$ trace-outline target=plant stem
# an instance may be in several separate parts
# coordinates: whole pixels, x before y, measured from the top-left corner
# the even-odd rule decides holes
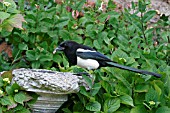
[[[144,25],[142,20],[143,16],[143,13],[141,11],[141,17],[140,22],[142,26],[142,34],[143,34],[146,45],[148,45],[147,39],[145,34],[144,31]]]

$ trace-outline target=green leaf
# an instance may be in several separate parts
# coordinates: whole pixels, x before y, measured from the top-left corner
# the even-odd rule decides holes
[[[93,42],[93,46],[94,45],[96,49],[101,49],[101,45],[99,44],[98,40],[94,40]]]
[[[37,60],[39,59],[36,59],[35,55],[35,51],[33,50],[27,50],[26,53],[26,57],[27,57],[29,61]]]
[[[2,22],[10,16],[10,14],[5,12],[0,12],[0,16],[1,14],[0,18],[1,22]]]
[[[22,108],[22,109],[16,112],[17,113],[31,113],[28,109],[24,108]]]
[[[119,74],[116,75],[118,76],[115,76],[117,79],[121,81],[124,85],[125,87],[126,85],[126,87],[129,91],[130,93],[132,89],[131,90],[131,86],[130,83],[124,78],[125,77]],[[123,87],[123,86],[122,85],[122,87]]]
[[[157,84],[158,83],[154,82],[154,87],[159,96],[162,94],[162,90],[161,89]]]
[[[82,76],[83,78],[86,82],[89,87],[92,88],[93,85],[92,82],[91,78],[90,78],[83,74]]]
[[[120,104],[120,99],[116,98],[110,98],[106,100],[104,104],[104,112],[108,113],[112,113],[116,111],[118,108],[119,110]]]
[[[34,61],[33,63],[32,61],[31,67],[37,69],[40,67],[40,62],[38,61]]]
[[[159,107],[156,112],[157,113],[170,113],[170,108],[167,106],[161,106],[163,107]]]
[[[24,11],[24,0],[18,0],[18,4],[21,11]]]
[[[9,96],[5,96],[0,99],[2,105],[12,105],[11,101],[10,100]]]
[[[8,95],[12,95],[13,93],[13,91],[12,86],[6,86],[6,88],[5,88]]]
[[[84,109],[83,103],[80,102],[82,101],[79,101],[75,103],[73,107],[73,110],[79,112],[77,111],[81,112],[82,110],[83,109]],[[72,113],[72,112],[71,111],[71,113]]]
[[[62,28],[63,27],[67,25],[68,25],[69,19],[68,17],[64,17],[60,18],[57,22],[56,27]],[[56,18],[57,18],[57,17],[56,16]]]
[[[45,54],[47,55],[40,55],[40,59],[39,57],[40,62],[49,61],[53,60],[53,55],[50,53]]]
[[[138,5],[139,11],[141,12],[145,12],[146,8],[146,4],[141,0],[139,0]]]
[[[97,18],[102,24],[106,19],[108,16],[108,14],[106,13],[101,13]]]
[[[136,85],[135,90],[135,92],[142,93],[143,92],[147,92],[149,90],[149,86],[144,84],[138,84],[140,85]]]
[[[94,102],[90,102],[85,106],[87,110],[92,111],[100,111],[101,109],[101,104],[99,102],[95,101]]]
[[[20,42],[18,46],[20,47],[17,47],[21,50],[28,50],[28,48],[27,44],[21,43]]]
[[[131,109],[130,113],[147,113],[147,111],[143,105],[137,105],[139,106],[135,106],[135,107]]]
[[[19,104],[14,108],[14,112],[20,111],[25,107],[23,105]]]
[[[25,94],[22,92],[18,92],[20,93],[15,94],[14,99],[17,103],[19,103],[23,105],[23,103],[26,98]]]
[[[3,79],[4,78],[0,77],[0,86],[1,88],[4,84],[3,83]]]
[[[60,35],[63,39],[67,40],[71,39],[70,34],[68,31],[64,30],[60,30],[59,33],[59,37]]]
[[[0,107],[0,113],[2,113],[2,107]]]
[[[61,63],[62,61],[62,57],[59,55],[55,54],[54,56],[53,54],[53,61],[57,63]]]
[[[84,44],[86,45],[90,45],[88,46],[93,47],[94,46],[92,42],[93,42],[92,39],[89,38],[85,38]]]
[[[168,43],[168,37],[170,37],[170,33],[168,31],[164,31],[161,33],[161,37],[162,37],[164,41]]]
[[[131,97],[132,96],[126,95],[121,96],[119,97],[121,101],[121,103],[132,106],[133,107],[134,107],[133,100]]]
[[[86,90],[84,86],[81,86],[80,89],[80,93],[84,95],[85,96],[90,98],[90,96],[88,92]]]
[[[75,10],[81,11],[84,4],[85,4],[86,0],[81,0],[81,2],[80,0],[76,6],[76,9]]]
[[[106,91],[107,93],[111,93],[111,88],[113,87],[109,87],[112,85],[108,84],[110,83],[106,81],[102,81],[102,86]]]
[[[20,14],[16,14],[12,16],[8,19],[8,23],[12,26],[20,29],[24,29],[22,27],[22,22],[27,22],[23,19],[25,18]]]
[[[152,88],[150,88],[147,93],[146,92],[145,98],[148,103],[151,101],[155,101],[155,103],[158,99],[158,95],[156,91]]]
[[[68,108],[64,108],[61,110],[65,112],[63,113],[72,113]]]
[[[151,10],[147,12],[147,14],[146,12],[142,18],[142,20],[144,23],[149,21],[150,19],[156,15],[156,11],[155,10]]]
[[[95,83],[92,88],[91,91],[91,95],[94,96],[97,94],[101,87],[101,84],[99,83]]]

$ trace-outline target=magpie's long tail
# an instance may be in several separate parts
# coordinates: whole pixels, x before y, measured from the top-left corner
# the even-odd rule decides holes
[[[127,70],[138,73],[143,74],[147,74],[157,77],[159,77],[159,78],[163,75],[155,73],[147,71],[134,68],[126,66],[121,65],[113,62],[108,62],[106,63],[110,66],[116,67],[122,69]]]

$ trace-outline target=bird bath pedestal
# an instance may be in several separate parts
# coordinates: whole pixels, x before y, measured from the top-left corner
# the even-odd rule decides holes
[[[79,85],[85,85],[85,83],[81,76],[72,75],[74,74],[72,73],[67,73],[69,72],[64,73],[52,71],[41,69],[28,69],[20,68],[22,69],[17,69],[13,70],[12,75],[13,73],[13,78],[12,82],[14,83],[15,82],[25,90],[28,91],[37,93],[39,95],[38,99],[34,105],[33,104],[32,109],[33,113],[55,113],[64,102],[67,101],[67,94],[73,93],[77,93],[79,90]]]

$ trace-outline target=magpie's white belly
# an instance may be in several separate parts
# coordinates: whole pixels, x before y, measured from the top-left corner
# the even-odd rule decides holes
[[[91,59],[83,59],[79,57],[77,57],[77,65],[80,67],[85,68],[89,70],[93,69],[97,69],[99,67],[99,63],[95,60]]]

